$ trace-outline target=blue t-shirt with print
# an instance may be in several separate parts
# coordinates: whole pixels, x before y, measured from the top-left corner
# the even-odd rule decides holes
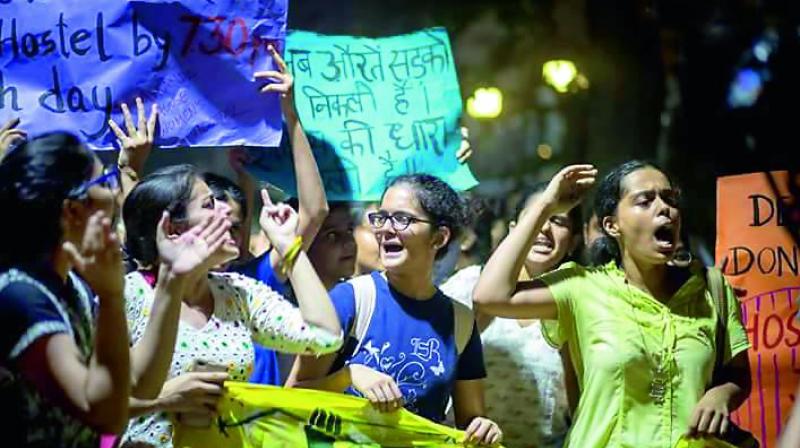
[[[376,287],[376,299],[374,312],[368,329],[357,353],[352,353],[356,344],[351,339],[341,353],[347,359],[339,359],[339,364],[360,364],[391,376],[395,381],[403,394],[406,409],[416,414],[437,422],[444,421],[447,402],[456,381],[481,379],[486,377],[480,338],[476,324],[463,353],[458,357],[454,331],[454,317],[452,300],[439,291],[430,300],[416,300],[405,296],[390,287],[383,276],[376,272],[371,274]],[[344,282],[331,289],[330,295],[345,333],[349,335],[355,319],[355,299],[352,284]],[[353,395],[361,395],[350,387],[345,393]]]

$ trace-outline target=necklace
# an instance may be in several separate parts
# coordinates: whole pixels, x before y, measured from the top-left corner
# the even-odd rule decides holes
[[[636,326],[641,338],[644,352],[651,371],[651,379],[648,396],[658,405],[663,405],[667,391],[670,379],[668,373],[670,360],[668,356],[664,356],[664,348],[657,358],[655,354],[652,355],[648,348],[641,321],[638,316],[635,307],[629,302]],[[626,277],[624,281],[630,297],[632,293],[628,279]],[[664,336],[662,331],[662,346],[663,348]]]

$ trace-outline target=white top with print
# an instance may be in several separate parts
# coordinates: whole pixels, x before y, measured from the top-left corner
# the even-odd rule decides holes
[[[516,320],[496,318],[481,334],[487,376],[484,381],[487,416],[497,423],[504,432],[504,445],[510,448],[529,447],[562,447],[568,430],[568,407],[563,368],[559,352],[547,343],[543,336],[541,322],[537,320],[523,328]],[[450,297],[472,307],[472,294],[481,272],[481,266],[473,265],[460,270],[440,288]]]
[[[524,327],[514,319],[495,318],[482,334],[487,377],[485,381],[485,399],[487,415],[503,428],[505,445],[511,448],[522,447],[562,447],[568,428],[568,407],[562,362],[558,351],[550,346],[544,339],[540,321],[535,321]]]
[[[335,352],[341,347],[342,334],[334,335],[325,330],[306,323],[303,319],[299,309],[287,301],[282,296],[259,281],[234,273],[210,273],[208,282],[214,298],[214,312],[204,327],[200,329],[179,321],[176,344],[168,378],[173,378],[188,371],[195,359],[228,366],[229,379],[235,381],[247,381],[253,368],[254,356],[253,340],[265,346],[279,351],[300,354],[323,354]],[[154,290],[140,273],[134,272],[126,277],[125,294],[127,318],[132,347],[140,341],[144,333],[154,301]],[[123,442],[144,442],[160,448],[170,448],[172,432],[171,417],[164,412],[133,418],[124,436]]]

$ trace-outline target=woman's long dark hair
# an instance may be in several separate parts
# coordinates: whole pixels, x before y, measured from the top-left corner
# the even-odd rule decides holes
[[[620,165],[607,174],[600,183],[594,199],[594,211],[603,234],[590,246],[590,259],[593,265],[598,266],[614,261],[619,265],[621,261],[621,252],[618,242],[604,231],[602,224],[603,218],[613,216],[617,213],[617,208],[622,197],[623,193],[621,184],[625,177],[636,171],[647,168],[652,168],[664,172],[659,167],[652,163],[638,160],[632,160]]]
[[[0,221],[0,265],[23,263],[38,260],[51,256],[61,243],[63,236],[61,218],[65,199],[81,199],[86,192],[80,193],[80,186],[92,178],[96,156],[75,135],[64,132],[55,132],[39,136],[12,148],[0,163],[0,207],[6,214]]]
[[[126,231],[126,245],[129,255],[142,266],[154,268],[158,260],[158,251],[156,241],[156,235],[157,227],[165,210],[169,212],[171,221],[181,223],[186,217],[187,205],[191,198],[192,191],[196,180],[200,179],[200,175],[193,166],[185,164],[171,166],[160,169],[147,176],[130,192],[123,206],[123,215]]]

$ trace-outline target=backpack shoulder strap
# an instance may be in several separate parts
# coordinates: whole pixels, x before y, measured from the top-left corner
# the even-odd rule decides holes
[[[354,290],[355,310],[354,322],[350,330],[349,335],[354,337],[358,343],[353,353],[357,353],[360,347],[371,321],[375,306],[377,293],[375,282],[370,274],[366,274],[349,280]]]
[[[472,334],[475,322],[473,311],[466,305],[456,300],[450,300],[453,306],[454,320],[454,333],[458,355],[460,356],[466,348]]]
[[[716,347],[716,367],[719,368],[724,364],[724,356],[725,350],[724,343],[726,338],[727,328],[727,319],[728,313],[723,274],[719,268],[712,266],[707,268],[706,273],[706,279],[708,287],[713,299],[717,314],[717,331],[715,343]]]
[[[726,327],[728,311],[727,306],[727,302],[725,293],[724,278],[721,270],[715,267],[708,267],[706,274],[706,278],[709,290],[713,298],[717,313],[719,322],[722,327]]]

